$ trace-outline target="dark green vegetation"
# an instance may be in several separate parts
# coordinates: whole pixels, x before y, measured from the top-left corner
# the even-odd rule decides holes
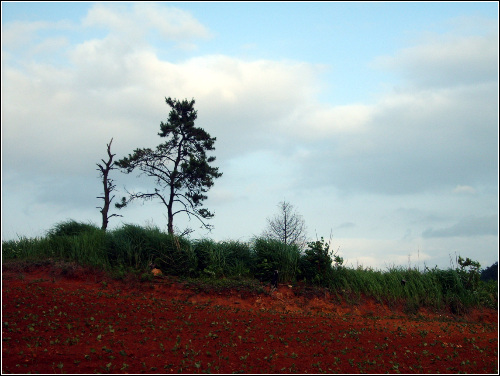
[[[167,123],[161,123],[159,136],[168,140],[156,147],[155,151],[149,148],[135,149],[133,153],[114,164],[125,173],[130,173],[135,170],[152,179],[160,189],[156,188],[153,191],[130,193],[128,199],[123,196],[122,201],[114,206],[121,209],[133,200],[155,200],[165,205],[167,210],[168,228],[168,233],[173,235],[174,231],[173,219],[176,214],[183,213],[198,219],[206,229],[211,229],[210,225],[205,222],[215,215],[203,207],[203,201],[209,198],[206,194],[213,185],[214,180],[222,176],[217,167],[211,165],[215,160],[216,156],[208,156],[206,152],[215,150],[214,144],[217,138],[211,136],[204,130],[195,126],[197,112],[194,108],[195,99],[180,101],[166,97],[166,102],[171,109]]]
[[[152,278],[148,265],[153,262],[166,274],[192,279],[202,279],[204,283],[241,285],[242,281],[258,280],[268,283],[275,268],[280,271],[280,283],[294,284],[299,282],[308,285],[327,289],[339,298],[357,304],[364,295],[386,304],[404,304],[407,313],[416,313],[419,307],[438,309],[448,309],[457,314],[463,314],[473,307],[484,307],[497,308],[498,300],[497,281],[493,280],[486,282],[480,280],[479,263],[459,257],[457,267],[444,270],[427,268],[423,271],[412,268],[393,267],[385,271],[359,267],[354,269],[343,266],[343,259],[330,250],[324,239],[309,243],[304,252],[295,245],[286,245],[276,240],[257,238],[249,243],[234,241],[215,242],[209,239],[191,240],[166,233],[155,227],[144,228],[136,225],[125,225],[112,231],[104,231],[96,226],[72,221],[68,221],[56,225],[42,238],[12,240],[2,242],[3,261],[14,260],[38,261],[48,259],[69,261],[101,269],[120,279],[131,273],[139,274],[144,281]]]
[[[481,272],[481,277],[479,278],[483,281],[488,281],[493,280],[498,281],[498,262],[496,262],[490,266],[486,268]]]

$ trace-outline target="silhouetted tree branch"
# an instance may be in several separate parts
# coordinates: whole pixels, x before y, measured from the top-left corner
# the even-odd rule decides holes
[[[129,193],[128,198],[123,197],[121,203],[114,204],[118,208],[122,208],[135,199],[150,200],[157,199],[167,207],[168,233],[174,233],[173,219],[176,214],[185,213],[198,219],[206,229],[212,229],[205,220],[212,218],[214,214],[201,207],[207,197],[205,193],[213,186],[214,180],[222,175],[217,168],[210,165],[216,158],[212,156],[208,157],[206,151],[215,150],[214,145],[216,138],[212,138],[207,132],[193,125],[197,117],[197,112],[194,108],[195,99],[179,101],[166,97],[166,102],[171,108],[167,123],[161,122],[159,136],[169,138],[166,142],[157,146],[155,151],[149,148],[137,149],[127,157],[121,159],[116,164],[124,173],[129,173],[137,168],[145,175],[153,178],[158,188],[151,192],[145,192]],[[175,205],[180,205],[181,209],[173,210]]]
[[[116,186],[114,185],[113,180],[109,178],[109,174],[111,170],[115,169],[114,165],[113,158],[116,154],[112,154],[110,149],[113,139],[109,142],[111,143],[107,144],[108,161],[101,159],[102,163],[103,164],[97,163],[98,169],[97,169],[100,173],[100,177],[102,178],[104,191],[104,196],[98,196],[97,198],[103,199],[104,203],[102,207],[97,207],[100,211],[102,215],[102,225],[101,229],[106,230],[108,225],[110,217],[121,217],[121,215],[116,214],[108,215],[109,209],[112,201],[115,196],[110,196],[111,192],[115,190]]]
[[[279,213],[272,218],[267,218],[268,225],[264,233],[264,237],[275,239],[287,244],[297,244],[301,249],[305,247],[307,241],[306,234],[306,227],[302,216],[295,211],[293,205],[285,201],[278,203]]]

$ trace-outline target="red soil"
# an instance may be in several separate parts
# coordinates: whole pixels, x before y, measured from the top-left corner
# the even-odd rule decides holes
[[[393,309],[368,299],[357,305],[335,303],[330,296],[306,298],[286,285],[266,294],[243,292],[201,294],[189,289],[177,280],[165,277],[156,278],[154,282],[132,283],[113,281],[101,274],[79,268],[66,272],[49,267],[41,267],[35,270],[23,271],[2,268],[2,373],[203,373],[388,373],[498,373],[498,310],[473,311],[464,316],[420,310],[417,315],[407,315],[400,309]]]

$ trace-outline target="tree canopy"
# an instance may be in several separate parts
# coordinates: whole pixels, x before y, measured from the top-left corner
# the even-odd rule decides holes
[[[161,122],[159,136],[168,140],[157,146],[155,150],[149,148],[137,149],[131,154],[115,163],[126,173],[130,173],[136,169],[140,170],[141,174],[153,178],[158,188],[151,191],[130,193],[128,198],[122,198],[122,202],[115,205],[120,208],[137,199],[150,200],[157,199],[167,207],[168,231],[172,235],[174,231],[173,220],[175,215],[181,213],[196,217],[206,229],[212,229],[206,221],[215,215],[203,207],[203,201],[208,198],[206,194],[214,183],[214,179],[218,178],[223,174],[218,172],[218,168],[210,165],[216,160],[215,156],[208,156],[206,151],[213,151],[216,138],[211,136],[203,129],[195,126],[197,112],[194,108],[195,100],[176,100],[169,97],[165,101],[171,108],[167,123]]]
[[[481,280],[485,281],[492,280],[498,280],[498,261],[493,264],[482,271],[481,276]]]

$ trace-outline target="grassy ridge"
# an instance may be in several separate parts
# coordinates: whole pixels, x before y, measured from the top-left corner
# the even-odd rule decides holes
[[[471,307],[498,307],[497,281],[480,282],[478,269],[467,266],[442,270],[436,268],[423,271],[394,267],[384,271],[362,268],[349,268],[342,266],[343,260],[330,251],[324,240],[309,243],[308,249],[302,251],[295,246],[286,245],[278,241],[258,238],[249,243],[234,241],[216,242],[210,239],[190,240],[170,235],[154,227],[143,227],[127,224],[115,230],[104,232],[96,226],[70,221],[58,224],[43,237],[31,239],[22,237],[16,240],[2,242],[2,260],[42,260],[47,258],[71,261],[109,271],[117,278],[123,277],[130,270],[143,273],[145,279],[151,276],[148,265],[153,262],[166,274],[186,277],[218,279],[222,277],[237,278],[243,277],[269,281],[273,270],[279,270],[281,283],[293,283],[300,281],[327,288],[339,297],[356,302],[362,296],[370,296],[384,303],[404,302],[408,312],[415,312],[422,306],[440,309],[448,307],[455,313],[464,313]]]

